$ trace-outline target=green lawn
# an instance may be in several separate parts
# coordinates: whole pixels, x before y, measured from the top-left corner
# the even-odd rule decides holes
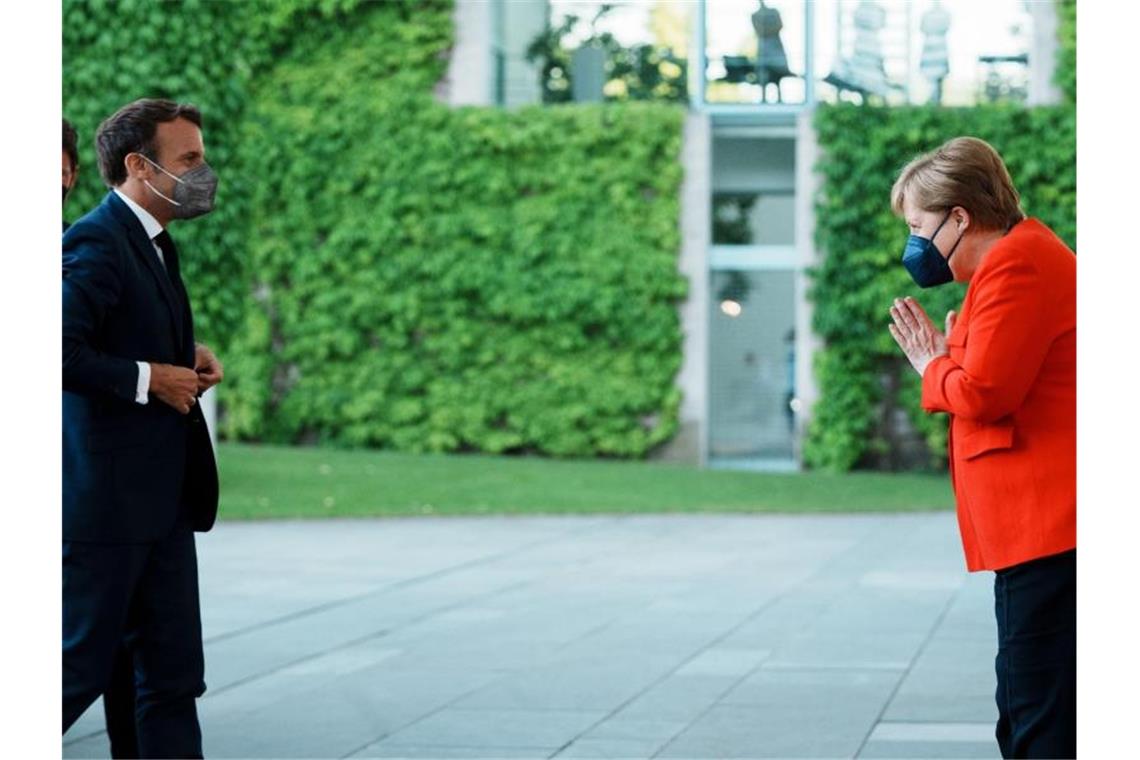
[[[946,476],[900,474],[769,474],[704,470],[672,464],[635,462],[560,461],[532,458],[424,455],[228,444],[220,445],[221,519],[501,514],[715,512],[891,512],[951,509],[954,500]]]

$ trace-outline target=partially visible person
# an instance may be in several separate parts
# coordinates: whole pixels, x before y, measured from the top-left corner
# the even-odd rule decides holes
[[[995,735],[1004,758],[1074,758],[1076,745],[1076,255],[1040,220],[1024,217],[1016,189],[999,154],[983,140],[962,136],[911,162],[902,171],[892,190],[891,205],[911,229],[902,262],[920,287],[931,287],[954,281],[970,283],[959,314],[948,312],[943,335],[913,298],[895,299],[889,331],[922,379],[922,408],[927,412],[950,414],[949,460],[967,566],[969,571],[994,570],[998,650],[996,661],[998,720]]]
[[[135,695],[133,655],[124,642],[117,651],[107,689],[103,695],[103,705],[112,758],[139,758],[135,725]],[[79,169],[77,131],[67,119],[63,119],[63,201],[65,205],[69,193],[75,186]],[[63,231],[68,230],[69,224],[64,218]]]
[[[74,127],[65,117],[62,121],[62,203],[65,204],[69,194],[76,184],[79,170],[79,165],[77,143],[77,133]],[[63,223],[63,231],[68,230],[69,224],[65,219]]]
[[[131,651],[136,689],[135,720],[138,753],[143,757],[202,758],[202,741],[195,700],[206,691],[194,532],[211,529],[217,513],[218,481],[211,441],[197,398],[222,380],[223,368],[210,349],[194,342],[192,306],[180,273],[180,253],[167,228],[171,222],[199,217],[213,209],[217,178],[205,160],[200,113],[194,106],[147,98],[125,106],[101,124],[96,136],[100,173],[111,190],[99,206],[73,224],[63,236],[62,326],[63,404],[63,581],[62,712],[64,732],[108,686],[116,655],[125,637]]]

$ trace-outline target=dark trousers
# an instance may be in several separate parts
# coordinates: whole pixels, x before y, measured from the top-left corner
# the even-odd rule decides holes
[[[127,646],[123,645],[117,649],[108,686],[103,695],[103,705],[108,736],[110,741],[111,757],[117,760],[134,760],[140,757],[137,739],[135,719],[135,677],[133,653]]]
[[[196,554],[193,532],[181,527],[163,540],[149,544],[107,544],[63,542],[63,728],[64,732],[109,686],[116,653],[124,642],[133,655],[136,688],[135,722],[139,755],[150,758],[202,758],[201,737],[194,700],[205,692]]]
[[[1076,758],[1076,551],[1072,550],[997,571],[995,578],[995,606],[999,643],[996,665],[997,683],[996,699],[999,712],[996,736],[1003,758]]]

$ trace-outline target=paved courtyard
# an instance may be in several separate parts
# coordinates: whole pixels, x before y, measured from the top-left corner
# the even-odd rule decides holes
[[[966,575],[952,513],[918,515],[461,518],[222,524],[199,540],[208,693],[198,702],[207,758],[996,758],[993,656],[996,648],[991,574]],[[64,738],[64,757],[109,757],[100,704],[96,702]]]

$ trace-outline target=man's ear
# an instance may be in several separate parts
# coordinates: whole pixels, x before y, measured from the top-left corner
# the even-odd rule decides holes
[[[124,165],[127,171],[128,177],[135,177],[141,179],[149,179],[150,171],[150,166],[138,152],[128,153],[124,158]]]

